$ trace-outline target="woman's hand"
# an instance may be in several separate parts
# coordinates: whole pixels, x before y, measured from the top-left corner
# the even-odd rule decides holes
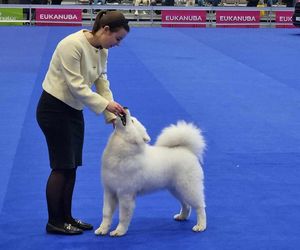
[[[123,107],[118,103],[114,101],[110,101],[106,108],[106,110],[108,110],[110,112],[115,114],[116,115],[120,115],[125,113],[125,111]]]

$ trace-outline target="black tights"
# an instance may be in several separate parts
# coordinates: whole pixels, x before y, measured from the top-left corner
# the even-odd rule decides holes
[[[73,193],[76,177],[76,168],[72,169],[62,169],[52,170],[47,182],[46,191],[47,202],[49,219],[48,220],[49,223],[60,226],[64,224],[65,222],[70,223],[74,221],[71,210],[72,210],[72,199]]]

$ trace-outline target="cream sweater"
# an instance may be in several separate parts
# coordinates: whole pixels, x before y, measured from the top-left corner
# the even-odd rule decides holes
[[[84,34],[84,29],[65,37],[57,46],[53,54],[48,71],[43,82],[43,89],[50,94],[77,110],[82,110],[85,105],[98,114],[104,112],[106,122],[108,122],[115,118],[115,115],[105,110],[110,100],[113,100],[113,96],[109,86],[109,82],[106,77],[108,49],[103,49],[99,50],[90,44]],[[91,87],[94,83],[97,91],[93,91]]]

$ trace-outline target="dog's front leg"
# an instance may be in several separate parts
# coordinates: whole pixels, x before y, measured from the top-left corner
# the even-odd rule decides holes
[[[112,217],[115,210],[117,204],[117,200],[116,196],[112,193],[106,190],[105,189],[104,193],[103,216],[102,221],[99,227],[95,232],[96,235],[103,235],[107,234],[110,228],[112,221]]]
[[[123,195],[125,194],[118,196],[119,202],[119,223],[116,229],[109,234],[112,236],[121,236],[125,234],[127,232],[132,216],[135,206],[135,195],[129,194]]]

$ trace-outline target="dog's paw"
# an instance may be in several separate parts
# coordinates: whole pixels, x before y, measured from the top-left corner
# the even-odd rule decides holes
[[[207,226],[200,224],[195,225],[192,229],[194,232],[201,232],[205,231],[206,227]]]
[[[174,220],[178,221],[182,221],[187,220],[187,216],[185,216],[181,214],[176,214],[175,216],[174,214],[174,218],[173,216]]]
[[[122,236],[126,234],[126,231],[115,229],[117,230],[115,230],[111,232],[110,231],[110,236],[114,237],[118,237]]]
[[[106,235],[108,233],[109,229],[108,227],[104,227],[100,226],[99,228],[94,231],[95,235]]]

